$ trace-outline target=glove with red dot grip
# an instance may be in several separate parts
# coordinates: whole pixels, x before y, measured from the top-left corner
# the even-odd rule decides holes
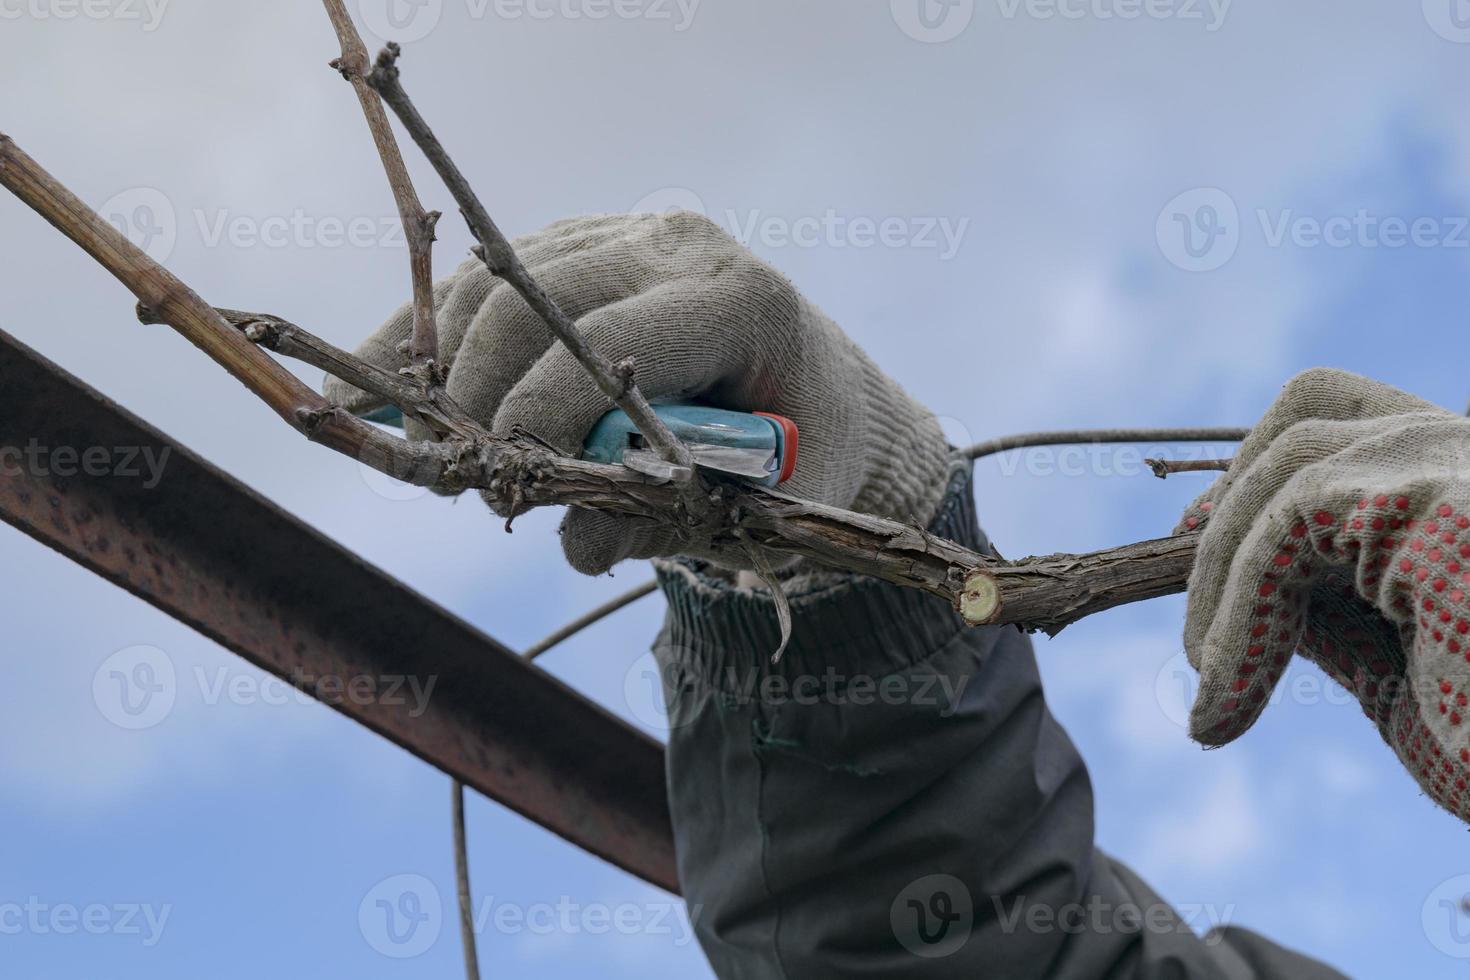
[[[1312,659],[1359,699],[1365,713],[1430,796],[1462,819],[1470,820],[1470,492],[1470,420],[1378,382],[1340,371],[1315,369],[1296,376],[1246,439],[1227,473],[1187,511],[1178,529],[1204,529],[1189,584],[1184,647],[1201,678],[1190,721],[1191,737],[1210,747],[1229,743],[1254,723],[1295,651]]]

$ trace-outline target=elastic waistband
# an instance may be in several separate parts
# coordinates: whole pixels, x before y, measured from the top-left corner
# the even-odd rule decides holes
[[[881,676],[910,666],[933,654],[967,626],[943,598],[866,576],[836,573],[793,577],[788,595],[793,610],[793,636],[779,664],[770,661],[779,644],[780,630],[773,599],[767,588],[742,589],[712,575],[705,562],[685,558],[655,561],[659,584],[668,600],[668,613],[654,649],[668,662],[676,662],[717,689],[765,675],[792,678],[833,668]],[[928,531],[984,553],[992,551],[976,520],[970,460],[955,455],[946,494]]]

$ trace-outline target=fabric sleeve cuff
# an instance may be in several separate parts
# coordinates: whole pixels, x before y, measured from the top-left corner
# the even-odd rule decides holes
[[[689,557],[654,561],[659,584],[668,601],[668,612],[654,648],[718,689],[748,681],[750,670],[792,678],[838,666],[880,676],[919,663],[968,627],[943,598],[862,575],[820,572],[793,576],[786,582],[793,615],[792,638],[779,664],[770,661],[779,644],[780,630],[773,600],[767,588],[740,588],[713,574],[707,563]],[[928,531],[986,554],[994,553],[976,521],[970,459],[953,455],[947,489]]]

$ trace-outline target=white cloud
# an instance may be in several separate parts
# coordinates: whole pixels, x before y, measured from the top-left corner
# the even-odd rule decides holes
[[[1243,762],[1212,762],[1212,778],[1200,794],[1178,794],[1176,801],[1145,818],[1140,849],[1131,856],[1139,868],[1169,868],[1182,873],[1217,876],[1233,868],[1240,868],[1259,860],[1268,843],[1266,835],[1267,820],[1259,802],[1259,785]]]

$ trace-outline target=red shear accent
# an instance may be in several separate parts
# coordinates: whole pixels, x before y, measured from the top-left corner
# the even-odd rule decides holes
[[[779,426],[783,435],[782,465],[778,477],[778,484],[783,483],[790,478],[796,466],[799,448],[799,433],[797,425],[786,417],[777,414],[757,411],[754,415],[771,420]]]

